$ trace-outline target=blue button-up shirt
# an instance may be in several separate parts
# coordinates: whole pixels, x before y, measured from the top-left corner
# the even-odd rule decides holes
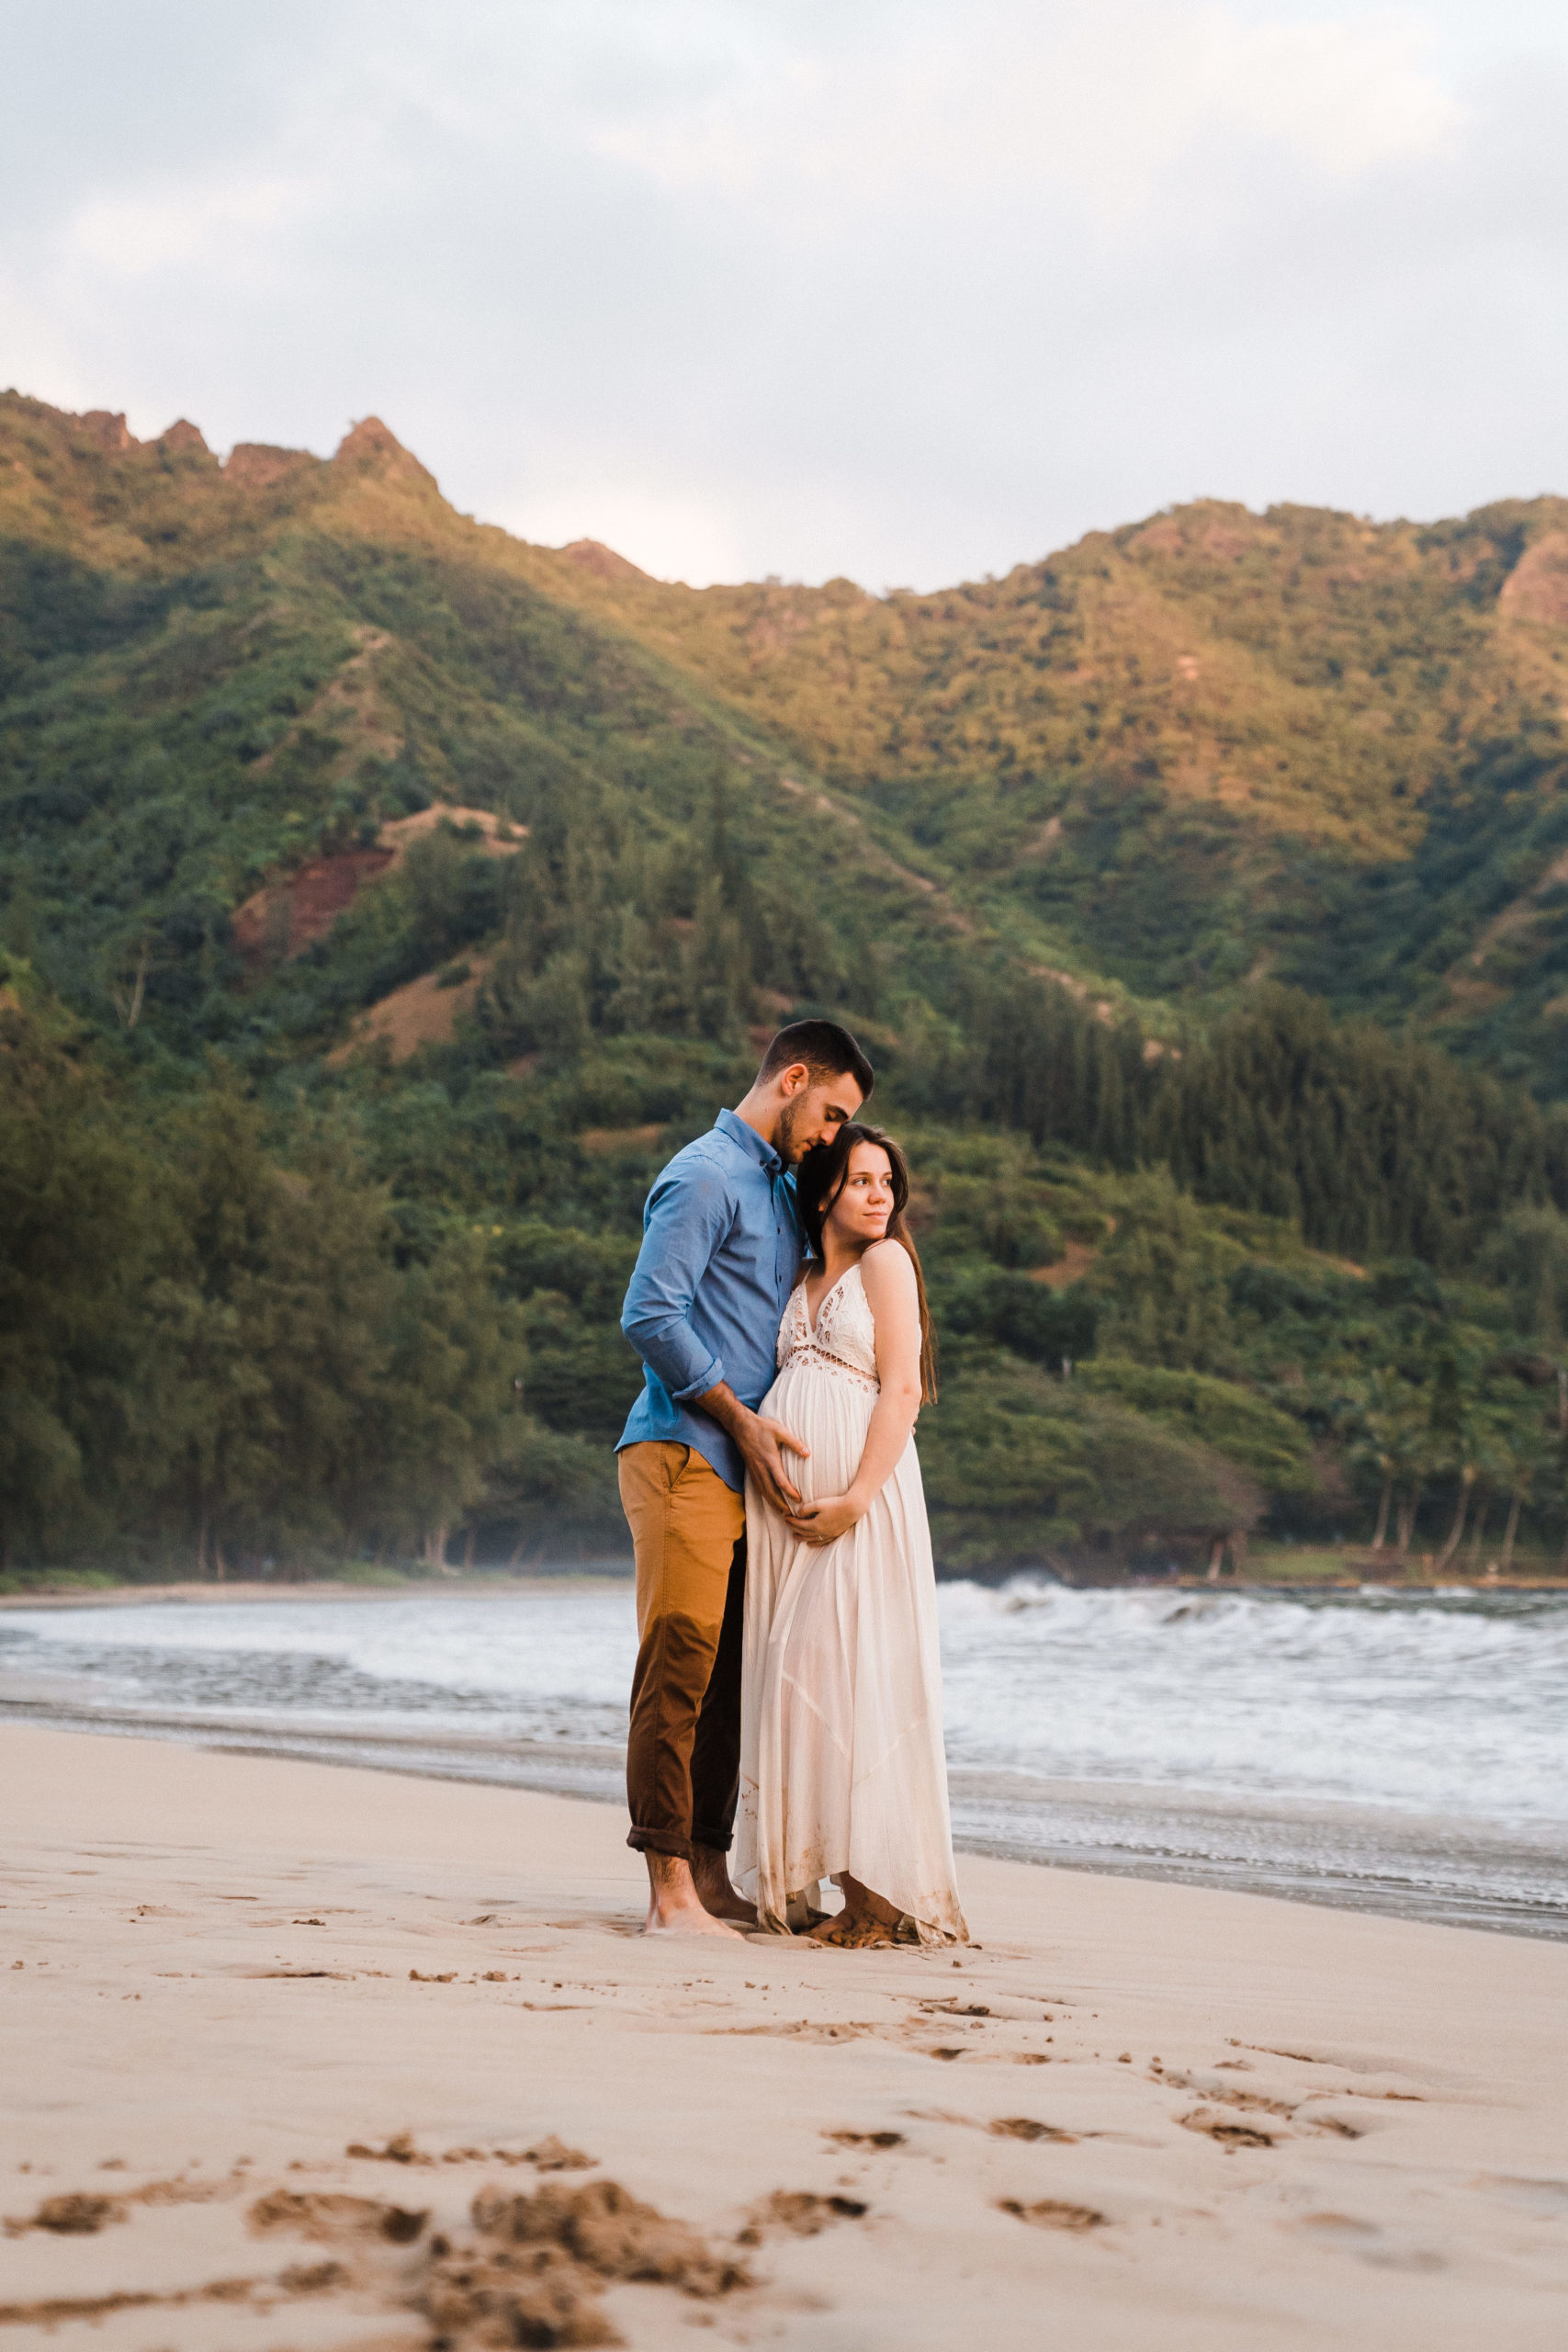
[[[627,1420],[617,1450],[644,1441],[671,1441],[694,1447],[730,1487],[743,1488],[744,1464],[732,1438],[691,1401],[724,1381],[753,1410],[774,1380],[776,1334],[800,1268],[803,1247],[795,1183],[777,1152],[731,1110],[725,1109],[711,1130],[679,1152],[658,1178],[644,1208],[644,1238],[625,1302],[621,1327],[645,1363],[645,1386]]]

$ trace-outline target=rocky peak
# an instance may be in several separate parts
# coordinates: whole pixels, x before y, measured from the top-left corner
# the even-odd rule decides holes
[[[231,449],[222,469],[228,482],[254,489],[268,489],[313,461],[309,452],[271,445],[239,443]]]
[[[335,467],[363,475],[436,487],[434,479],[400,442],[381,420],[371,415],[355,424],[340,445],[332,461]]]
[[[158,438],[158,446],[169,453],[188,453],[211,456],[199,427],[182,417],[170,425]]]
[[[562,559],[581,571],[605,580],[623,579],[647,580],[651,577],[629,560],[602,543],[588,537],[566,545],[558,551]]]
[[[120,454],[141,446],[129,430],[125,413],[96,410],[81,414],[78,422],[83,433],[108,454]]]

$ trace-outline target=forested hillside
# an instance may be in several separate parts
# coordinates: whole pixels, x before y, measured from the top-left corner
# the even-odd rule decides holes
[[[0,1566],[461,1558],[619,1544],[608,1449],[638,1374],[615,1325],[646,1185],[663,1157],[744,1086],[758,1044],[783,1017],[827,1009],[855,1025],[883,1073],[875,1107],[910,1143],[946,1374],[921,1438],[941,1551],[950,1560],[1197,1558],[1248,1530],[1372,1533],[1455,1556],[1483,1514],[1556,1550],[1565,1510],[1558,1369],[1568,1296],[1568,1136],[1554,973],[1568,864],[1561,703],[1568,640],[1568,506],[1543,500],[1422,531],[1313,513],[1194,507],[944,596],[659,584],[600,548],[535,549],[454,514],[425,470],[372,419],[330,459],[243,444],[221,466],[188,424],[139,445],[114,416],[70,417],[13,393],[0,405]]]
[[[1390,1020],[1408,1019],[1552,1096],[1568,1086],[1568,501],[1541,497],[1424,528],[1316,510],[1199,504],[1085,540],[1056,557],[934,595],[871,597],[845,580],[815,591],[776,583],[697,592],[653,582],[582,548],[536,560],[536,574],[588,611],[614,617],[788,740],[868,820],[891,820],[931,877],[987,913],[1021,947],[1147,995],[1201,996],[1268,972]]]

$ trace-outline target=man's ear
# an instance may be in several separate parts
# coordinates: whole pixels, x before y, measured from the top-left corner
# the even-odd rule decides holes
[[[777,1081],[781,1091],[787,1097],[793,1098],[810,1085],[810,1071],[808,1066],[802,1062],[788,1066],[781,1074]]]

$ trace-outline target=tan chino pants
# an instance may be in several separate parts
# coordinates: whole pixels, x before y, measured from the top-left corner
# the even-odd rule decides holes
[[[632,1689],[627,1758],[629,1846],[691,1860],[694,1845],[728,1850],[738,1792],[745,1561],[745,1502],[694,1448],[671,1442],[645,1442],[625,1448],[617,1457],[621,1498],[635,1545],[639,1649]]]

